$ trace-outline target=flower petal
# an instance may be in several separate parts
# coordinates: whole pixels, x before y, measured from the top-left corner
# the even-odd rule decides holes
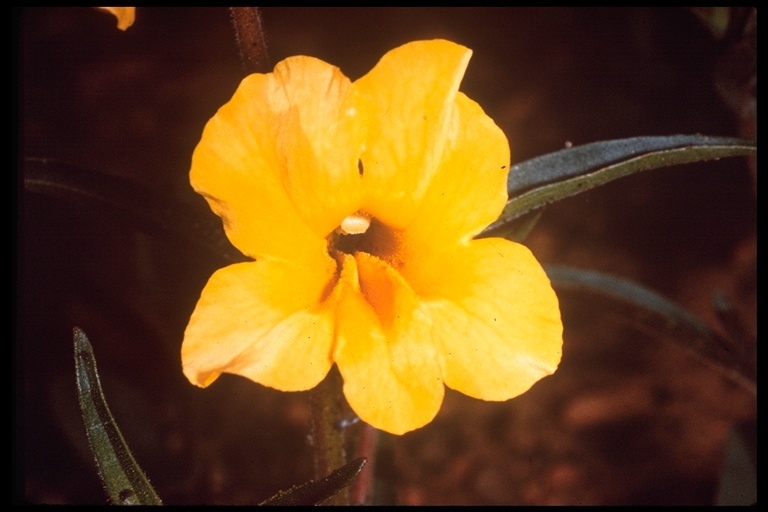
[[[434,324],[434,338],[442,347],[443,375],[446,385],[472,397],[487,400],[506,400],[522,394],[540,379],[554,372],[562,356],[562,326],[557,297],[546,274],[529,250],[520,244],[497,238],[475,240],[453,252],[429,272],[418,285],[425,296],[426,306]]]
[[[97,8],[108,12],[114,15],[117,19],[117,26],[119,30],[125,31],[134,24],[136,7],[97,7]]]
[[[303,222],[285,191],[282,179],[282,172],[271,121],[273,114],[269,99],[275,88],[275,81],[272,75],[253,74],[243,80],[230,101],[222,107],[206,126],[201,139],[193,154],[190,178],[193,188],[206,198],[212,210],[222,218],[228,238],[242,253],[255,258],[271,258],[299,262],[325,252],[325,240],[316,234]]]
[[[471,54],[469,49],[445,40],[410,42],[387,53],[368,74],[356,81],[353,86],[367,101],[371,109],[368,143],[362,155],[365,185],[367,190],[366,209],[386,224],[396,228],[404,228],[416,211],[433,175],[437,169],[449,136],[449,130],[456,94]]]
[[[303,220],[321,236],[325,236],[338,226],[345,217],[359,209],[363,194],[359,164],[368,126],[366,107],[352,87],[350,80],[337,68],[317,59],[305,57],[286,60],[275,68],[274,77],[277,85],[270,98],[274,115],[272,120],[282,172],[282,180],[288,194]]]
[[[228,237],[237,248],[253,258],[266,257],[302,261],[308,252],[324,252],[325,237],[349,214],[359,209],[363,195],[358,164],[367,125],[365,108],[352,93],[350,81],[335,67],[311,57],[293,57],[279,63],[272,74],[253,74],[243,80],[232,98],[208,123],[193,156],[190,178],[194,189],[205,197],[216,214],[222,217]]]
[[[334,277],[335,262],[328,257],[326,267],[299,267],[278,262],[260,261],[237,264],[218,270],[209,280],[193,313],[185,333],[182,348],[183,372],[193,384],[206,387],[224,372],[241,375],[264,385],[285,391],[307,390],[321,381],[330,369],[334,325],[333,301],[322,302]]]
[[[506,183],[510,160],[509,147],[506,137],[499,127],[486,115],[478,104],[459,93],[456,99],[456,110],[451,123],[451,137],[417,213],[405,231],[412,251],[423,256],[424,252],[451,246],[460,240],[468,240],[498,218],[507,200]]]
[[[379,429],[395,434],[402,434],[427,424],[438,413],[444,394],[444,385],[440,377],[439,356],[430,336],[431,321],[424,313],[411,289],[394,270],[382,261],[365,253],[358,253],[353,257],[346,254],[340,284],[342,288],[339,299],[337,345],[334,356],[344,380],[344,393],[349,404],[362,420]]]

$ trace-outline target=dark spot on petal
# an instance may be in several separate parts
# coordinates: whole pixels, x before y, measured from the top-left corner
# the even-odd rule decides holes
[[[364,170],[362,161],[360,160],[358,160],[358,171],[360,176],[362,176],[364,174]]]

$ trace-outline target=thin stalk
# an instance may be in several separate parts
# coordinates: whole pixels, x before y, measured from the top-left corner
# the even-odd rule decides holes
[[[361,421],[356,427],[357,433],[356,451],[355,458],[363,457],[367,459],[367,463],[350,486],[350,500],[353,505],[370,505],[374,496],[372,496],[375,455],[378,438],[378,430],[367,424]]]
[[[312,431],[312,441],[314,449],[314,475],[315,481],[321,479],[348,462],[346,446],[346,430],[340,426],[340,422],[347,413],[348,408],[342,394],[342,377],[334,366],[327,376],[311,393]],[[324,503],[328,505],[351,505],[349,488],[345,487]]]
[[[241,56],[246,73],[262,73],[270,71],[270,62],[268,54],[265,34],[263,28],[259,7],[230,7],[230,12],[235,30],[237,43],[240,50]]]

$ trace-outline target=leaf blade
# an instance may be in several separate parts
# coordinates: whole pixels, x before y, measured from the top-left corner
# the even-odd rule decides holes
[[[91,344],[83,331],[75,326],[73,330],[78,397],[89,444],[94,455],[99,475],[108,498],[113,505],[163,505],[161,500],[131,453],[110,411],[103,393]]]
[[[231,245],[226,237],[220,220],[200,200],[196,204],[188,204],[168,195],[161,195],[150,189],[116,176],[89,169],[80,168],[58,160],[42,158],[25,158],[22,162],[24,193],[57,199],[82,210],[93,210],[100,215],[107,214],[129,228],[142,231],[161,239],[173,237],[227,264],[248,260]]]
[[[699,135],[639,137],[598,142],[566,149],[529,160],[511,167],[508,182],[508,193],[510,197],[500,217],[483,231],[480,236],[493,236],[508,229],[507,224],[524,214],[554,202],[600,186],[616,179],[642,171],[682,164],[750,154],[757,150],[754,142],[733,138],[711,137]]]
[[[364,458],[358,458],[340,467],[321,480],[308,482],[278,493],[259,504],[272,506],[281,505],[285,506],[294,505],[319,505],[351,483],[354,478],[358,475],[368,460]]]
[[[646,313],[665,320],[664,325],[666,330],[675,330],[686,334],[674,338],[676,344],[687,350],[701,361],[749,393],[756,396],[757,391],[756,376],[751,373],[749,363],[738,357],[739,351],[733,350],[731,343],[714,332],[702,321],[683,307],[651,290],[631,281],[601,272],[565,266],[546,266],[545,270],[556,291],[579,290],[590,292],[612,300],[617,300],[630,307],[632,311]]]

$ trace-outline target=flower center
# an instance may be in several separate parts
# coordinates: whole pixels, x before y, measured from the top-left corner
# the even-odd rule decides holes
[[[359,211],[346,217],[328,238],[328,246],[329,252],[333,257],[335,252],[340,252],[353,255],[358,252],[365,252],[382,260],[396,268],[400,268],[403,263],[401,251],[401,236],[398,231],[382,223],[378,219],[363,211]]]
[[[357,235],[364,234],[370,226],[371,222],[371,216],[361,211],[345,218],[341,223],[339,227],[339,230],[342,235]]]

